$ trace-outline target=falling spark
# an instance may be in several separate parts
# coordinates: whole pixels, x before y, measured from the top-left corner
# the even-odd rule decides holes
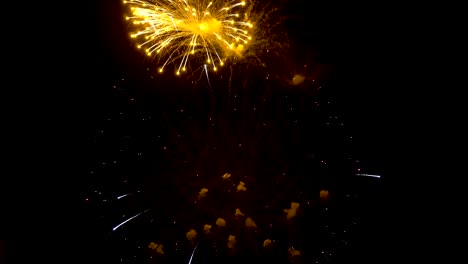
[[[117,199],[121,199],[125,197],[134,194],[132,193],[128,193],[117,197]]]
[[[115,231],[116,230],[123,225],[133,219],[146,212],[150,210],[148,209],[144,211],[139,213],[136,215],[124,221],[113,228],[112,231]]]
[[[222,226],[226,226],[226,221],[222,218],[218,218],[216,222],[216,225],[221,227]]]
[[[238,207],[235,212],[235,216],[244,216],[244,215],[240,210]]]
[[[248,189],[245,187],[245,183],[241,181],[240,182],[238,186],[237,185],[237,189],[238,193],[240,191],[245,191]]]
[[[200,199],[207,196],[207,194],[209,190],[206,188],[202,188],[199,193],[198,195],[198,199]]]
[[[198,245],[198,241],[192,253],[188,264],[191,264],[193,257]]]
[[[204,230],[206,234],[209,234],[210,232],[211,227],[212,229],[212,225],[206,224],[204,226]]]
[[[204,64],[204,67],[206,75],[210,89],[211,92],[212,90],[209,77],[208,72],[207,66],[208,65]]]
[[[225,173],[222,177],[224,180],[229,179],[231,176],[231,174],[227,173]]]
[[[377,178],[381,178],[381,176],[379,175],[365,174],[355,174],[356,176],[371,177]]]

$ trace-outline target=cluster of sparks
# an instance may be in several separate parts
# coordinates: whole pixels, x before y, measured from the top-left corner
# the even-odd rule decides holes
[[[136,31],[129,36],[136,41],[138,49],[143,49],[148,56],[158,56],[163,62],[158,71],[162,73],[168,64],[174,64],[176,76],[186,71],[190,66],[189,60],[204,58],[203,64],[216,72],[230,57],[241,56],[249,43],[252,39],[251,32],[253,25],[249,20],[250,16],[245,0],[239,1],[214,0],[209,2],[204,0],[124,0],[123,3],[129,6],[131,15],[125,18],[132,22]]]
[[[235,214],[236,219],[245,218],[245,227],[253,230],[257,229],[257,225],[253,219],[247,216],[238,208],[235,209]],[[300,204],[296,202],[291,202],[291,208],[283,210],[288,221],[295,217],[300,206]],[[163,251],[164,245],[160,243],[159,244],[152,241],[149,243],[148,248],[155,251],[158,255],[163,255],[166,253]],[[111,231],[115,231],[130,221],[149,211],[149,209],[146,209],[115,226]],[[236,235],[228,235],[226,247],[232,250],[236,248]],[[186,234],[187,240],[193,242],[197,241],[198,233],[196,229],[190,229]],[[214,224],[219,228],[225,228],[228,222],[223,218],[219,217]],[[208,195],[209,189],[203,188],[199,191],[198,200],[205,199]],[[289,247],[288,252],[291,257],[300,256],[301,252],[293,247]],[[328,190],[320,190],[320,197],[321,201],[326,202],[328,198]],[[226,173],[220,177],[231,185],[236,186],[231,180],[231,174]],[[244,182],[241,180],[237,186],[237,192],[245,192],[247,189]],[[262,241],[263,248],[269,248],[274,241],[269,238]],[[205,224],[202,229],[206,235],[210,234],[213,225]],[[197,242],[192,252],[189,262],[190,264],[192,262],[193,256],[198,246],[198,242]],[[120,199],[131,194],[123,194],[125,195],[118,196],[117,199]]]

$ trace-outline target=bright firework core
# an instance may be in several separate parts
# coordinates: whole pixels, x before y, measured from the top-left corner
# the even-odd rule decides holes
[[[190,59],[203,58],[202,64],[208,64],[212,70],[216,71],[218,66],[223,66],[228,57],[241,56],[246,46],[252,39],[248,32],[254,26],[248,21],[249,13],[243,9],[246,5],[245,1],[239,2],[218,0],[207,2],[200,0],[129,0],[122,2],[130,6],[131,16],[125,18],[132,21],[137,31],[129,36],[137,41],[137,47],[144,50],[148,56],[156,55],[163,61],[163,65],[158,70],[162,73],[167,64],[171,63],[175,65],[177,75],[186,70]]]

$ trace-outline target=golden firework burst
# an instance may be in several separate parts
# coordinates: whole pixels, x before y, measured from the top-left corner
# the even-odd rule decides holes
[[[130,35],[135,41],[138,48],[144,50],[148,56],[156,56],[163,62],[158,71],[162,73],[168,64],[174,64],[176,76],[189,69],[190,61],[196,60],[198,64],[207,65],[214,71],[225,64],[228,59],[236,56],[240,57],[252,39],[251,33],[254,25],[249,19],[250,16],[246,1],[232,1],[214,0],[210,1],[198,0],[126,0],[122,2],[129,6],[130,15],[125,18],[132,22],[135,31]]]

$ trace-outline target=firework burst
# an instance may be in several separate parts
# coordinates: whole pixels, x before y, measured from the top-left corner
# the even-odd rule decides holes
[[[158,71],[162,73],[168,64],[174,64],[176,75],[179,75],[190,67],[190,62],[197,59],[197,64],[207,65],[215,72],[231,58],[236,57],[241,57],[252,40],[252,30],[254,25],[250,20],[250,9],[246,1],[229,1],[215,0],[211,1],[197,0],[127,0],[122,2],[129,6],[131,15],[125,18],[132,22],[135,30],[130,36],[136,43],[138,48],[144,50],[148,56],[156,56],[163,62]]]

